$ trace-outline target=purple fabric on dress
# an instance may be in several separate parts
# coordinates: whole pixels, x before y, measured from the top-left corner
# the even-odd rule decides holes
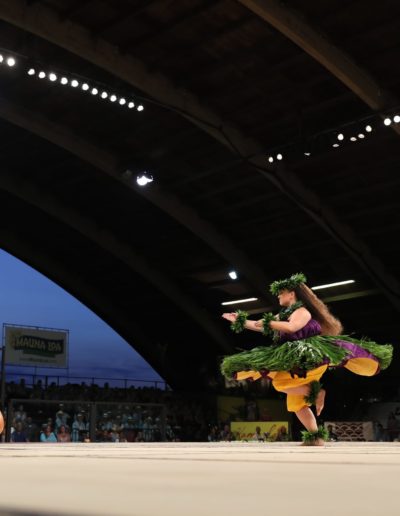
[[[279,332],[279,343],[290,341],[306,339],[307,338],[321,334],[321,327],[318,321],[311,319],[305,326],[296,332],[292,333]]]
[[[335,343],[340,347],[345,349],[350,352],[350,357],[353,358],[369,358],[374,360],[377,361],[376,357],[365,349],[360,346],[356,344],[351,342],[338,339],[339,340],[335,340]],[[347,358],[346,361],[348,360]]]

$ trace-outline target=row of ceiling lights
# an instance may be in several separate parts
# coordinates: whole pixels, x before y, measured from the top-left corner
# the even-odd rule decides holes
[[[348,284],[351,284],[355,282],[354,280],[347,280],[343,281],[337,282],[315,286],[310,288],[313,290],[318,290],[335,287]],[[259,299],[255,297],[241,299],[230,301],[220,303],[225,306],[228,305],[232,305],[244,303],[253,302]],[[238,278],[236,271],[230,271],[229,274],[230,278],[234,280]]]

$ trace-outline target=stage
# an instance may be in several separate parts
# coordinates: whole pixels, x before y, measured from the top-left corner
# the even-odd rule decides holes
[[[0,444],[0,455],[3,471],[1,486],[0,515],[35,515],[44,514],[61,515],[200,516],[297,515],[323,514],[323,516],[397,514],[399,509],[400,443],[329,443],[324,447],[302,447],[297,443],[151,443],[57,444]]]

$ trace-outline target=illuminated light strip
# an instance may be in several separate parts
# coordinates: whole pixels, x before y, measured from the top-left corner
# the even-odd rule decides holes
[[[337,282],[329,284],[321,285],[313,287],[310,288],[313,290],[318,290],[322,289],[329,288],[342,285],[350,284],[355,282],[355,280],[347,280],[345,281]]]
[[[238,304],[242,303],[249,302],[257,301],[259,299],[257,298],[252,297],[252,298],[241,299],[233,301],[223,302],[220,304],[225,305],[229,305]]]

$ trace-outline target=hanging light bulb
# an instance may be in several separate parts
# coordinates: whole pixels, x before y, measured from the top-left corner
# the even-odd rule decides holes
[[[68,84],[68,79],[66,77],[62,77],[60,80],[60,82],[63,86],[64,85]]]
[[[268,159],[269,163],[273,163],[274,162],[274,158],[271,156],[270,155]]]
[[[36,72],[34,68],[30,68],[27,72],[27,74],[31,76],[35,75]]]
[[[108,97],[108,93],[105,91],[104,90],[101,94],[101,98],[104,99],[106,99]]]
[[[2,54],[0,54],[0,62],[1,64],[4,60],[4,58]]]
[[[137,108],[138,109],[136,110],[140,112],[144,110],[144,106],[143,105],[139,105]]]
[[[110,97],[110,101],[113,102],[115,102],[117,100],[117,96],[114,94],[113,93]]]
[[[144,173],[143,175],[137,177],[136,181],[139,186],[144,186],[149,183],[153,181],[153,177],[149,175],[146,174],[148,173]]]
[[[279,161],[283,159],[283,155],[279,153],[280,154],[277,154],[276,158],[278,159],[276,160],[280,160]]]
[[[48,77],[51,82],[55,82],[57,79],[57,75],[54,73],[50,73]]]
[[[11,67],[15,66],[16,62],[16,60],[12,57],[8,57],[10,58],[7,58],[6,62],[9,67]]]
[[[372,132],[372,127],[369,125],[368,124],[365,128],[365,131],[368,132]]]
[[[344,139],[344,135],[343,133],[339,133],[337,136],[337,138],[339,141],[343,141]]]
[[[121,105],[127,104],[126,103],[126,99],[125,98],[120,98],[119,103]]]
[[[399,123],[400,121],[400,117],[399,115],[395,115],[393,119],[393,120],[395,123]]]
[[[386,126],[390,126],[392,121],[390,121],[392,120],[388,117],[384,119],[384,125]]]
[[[46,73],[44,71],[40,71],[38,75],[38,76],[40,79],[44,79],[46,77]]]
[[[229,272],[229,276],[232,280],[236,280],[238,276],[236,272],[237,271],[231,271]]]
[[[128,108],[131,109],[135,107],[135,105],[133,101],[130,101],[128,104]]]
[[[98,93],[98,89],[94,87],[93,89],[92,87],[91,94],[93,95],[97,95]]]
[[[71,86],[74,88],[78,87],[79,86],[79,82],[75,79],[74,78],[71,82]]]
[[[89,90],[89,85],[87,83],[83,83],[82,86],[82,90],[85,91]]]

